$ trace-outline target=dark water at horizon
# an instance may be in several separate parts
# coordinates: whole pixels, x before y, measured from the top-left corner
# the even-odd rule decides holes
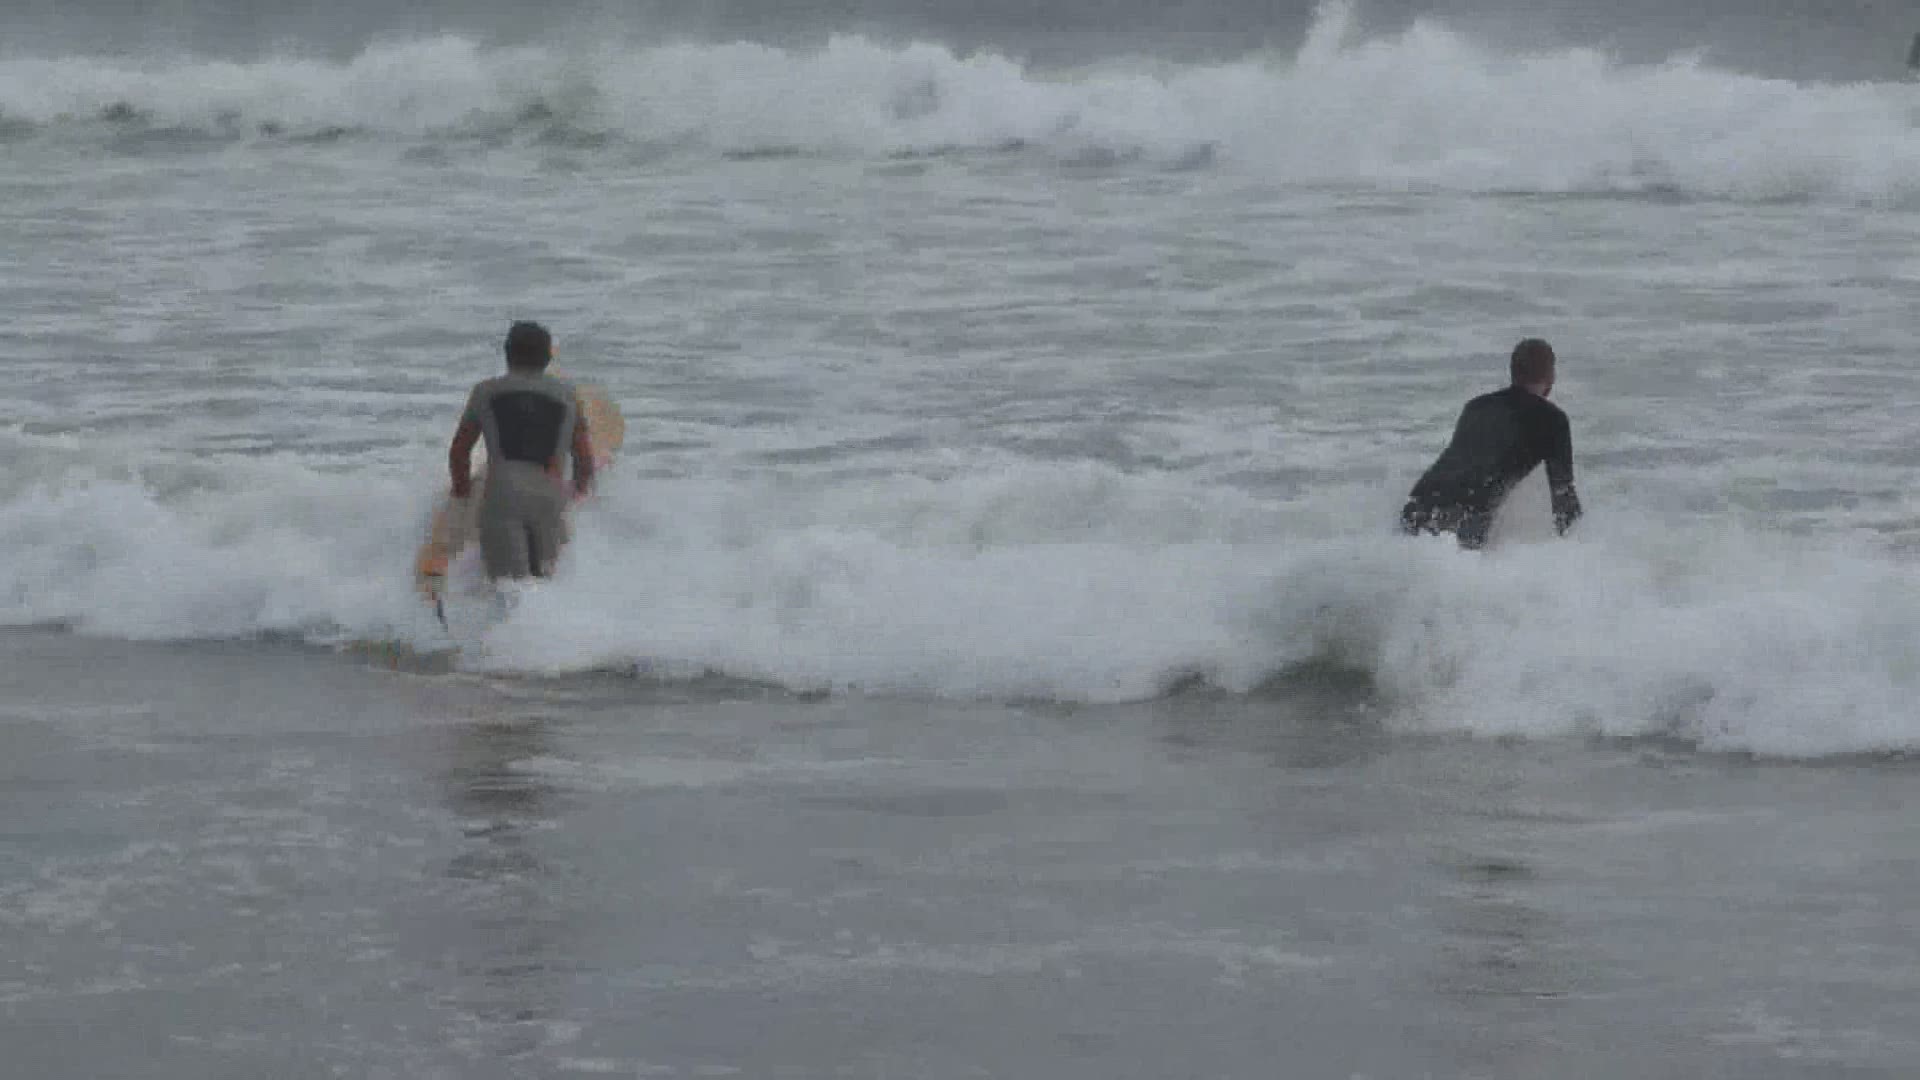
[[[0,13],[0,50],[7,54],[161,52],[252,58],[268,51],[344,56],[386,37],[458,34],[493,43],[547,43],[618,38],[645,45],[666,39],[755,40],[787,45],[812,43],[834,33],[856,33],[896,40],[923,40],[1053,62],[1080,63],[1122,51],[1187,59],[1232,57],[1263,48],[1290,52],[1301,44],[1320,5],[1310,0],[1185,0],[1175,5],[1146,0],[806,0],[557,0],[535,3],[423,0],[256,3],[251,0],[16,0]],[[1843,79],[1899,77],[1911,34],[1920,31],[1920,8],[1901,2],[1775,0],[1762,6],[1737,0],[1695,0],[1679,4],[1653,0],[1355,0],[1357,23],[1372,34],[1397,33],[1418,18],[1439,21],[1506,48],[1602,48],[1628,61],[1656,60],[1679,53],[1704,51],[1721,65],[1790,77]]]

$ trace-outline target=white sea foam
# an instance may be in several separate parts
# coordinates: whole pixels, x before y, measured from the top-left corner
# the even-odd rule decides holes
[[[1920,746],[1912,705],[1920,679],[1920,607],[1910,569],[1892,554],[1853,540],[1754,533],[1700,519],[1654,522],[1616,509],[1563,542],[1522,534],[1481,555],[1387,534],[1377,500],[1348,489],[1318,495],[1320,518],[1347,517],[1347,538],[1288,531],[1285,517],[1240,494],[1082,466],[1027,465],[937,485],[911,479],[779,492],[716,479],[644,480],[618,475],[584,514],[558,580],[526,595],[475,651],[475,663],[509,671],[562,673],[614,666],[672,678],[715,672],[808,689],[965,698],[1114,702],[1150,698],[1193,676],[1230,691],[1247,692],[1304,664],[1338,666],[1368,675],[1392,724],[1414,730],[1527,735],[1670,735],[1712,746],[1795,756]],[[14,624],[64,623],[107,636],[186,639],[291,632],[316,641],[397,637],[429,649],[444,640],[409,588],[408,559],[434,485],[427,477],[329,475],[278,462],[218,485],[162,496],[136,478],[75,475],[14,490],[0,508],[0,620]]]
[[[1735,74],[1683,55],[1657,65],[1624,65],[1582,48],[1511,56],[1429,21],[1387,38],[1361,39],[1344,4],[1328,4],[1299,53],[1184,65],[1121,59],[1072,70],[1041,69],[995,53],[960,54],[938,43],[891,44],[849,35],[809,51],[743,43],[606,43],[591,47],[494,48],[454,36],[380,44],[341,64],[308,59],[140,64],[84,57],[0,60],[0,118],[33,126],[147,126],[250,138],[354,134],[400,139],[562,135],[695,154],[791,153],[868,156],[1019,148],[1068,160],[1202,163],[1283,181],[1489,191],[1678,193],[1732,199],[1807,198],[1896,203],[1920,195],[1920,91],[1903,84],[1807,84]]]

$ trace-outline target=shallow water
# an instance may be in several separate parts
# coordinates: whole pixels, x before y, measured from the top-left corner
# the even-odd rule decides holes
[[[108,646],[58,634],[6,634],[7,873],[0,933],[19,964],[4,985],[9,1046],[49,1076],[987,1075],[1415,1076],[1903,1076],[1920,1057],[1910,1023],[1920,992],[1903,903],[1919,857],[1902,809],[1912,770],[1883,762],[1788,767],[1642,746],[1409,739],[1386,731],[1343,691],[1066,709],[785,697],[740,687],[652,687],[627,680],[496,683],[269,645]],[[47,676],[94,671],[55,690]]]

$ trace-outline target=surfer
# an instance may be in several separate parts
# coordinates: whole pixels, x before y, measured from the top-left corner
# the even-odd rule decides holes
[[[505,338],[506,374],[482,381],[473,388],[449,450],[452,498],[466,499],[472,494],[471,455],[475,443],[484,437],[488,460],[477,530],[486,574],[490,580],[549,576],[565,535],[565,514],[569,501],[561,457],[570,453],[573,467],[572,492],[583,497],[591,490],[595,465],[586,423],[572,385],[545,372],[554,353],[550,333],[537,322],[515,322]]]
[[[1479,549],[1485,544],[1493,519],[1508,493],[1538,465],[1546,463],[1555,528],[1563,535],[1582,512],[1574,485],[1569,421],[1564,412],[1547,400],[1554,382],[1555,354],[1547,341],[1527,338],[1515,347],[1510,358],[1510,387],[1471,399],[1461,411],[1450,443],[1413,488],[1401,515],[1402,530],[1409,534],[1454,533],[1462,548]]]

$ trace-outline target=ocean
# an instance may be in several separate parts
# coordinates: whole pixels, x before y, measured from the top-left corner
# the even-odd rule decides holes
[[[1920,381],[1910,357],[1920,293],[1920,84],[1901,80],[1906,35],[1821,75],[1593,34],[1566,11],[1506,41],[1486,16],[1326,6],[1265,28],[1159,28],[1145,4],[1114,34],[1085,6],[988,26],[874,26],[875,4],[755,37],[753,8],[656,38],[600,12],[543,35],[523,8],[480,27],[418,7],[409,26],[325,36],[301,19],[202,41],[229,11],[184,3],[142,49],[36,7],[0,51],[0,462],[0,1038],[19,1077],[773,1077],[1317,1078],[1908,1077],[1920,1069],[1920,955],[1905,912],[1920,877],[1920,837],[1906,820],[1920,741]],[[554,578],[500,612],[471,595],[444,628],[412,590],[412,555],[445,482],[446,447],[469,385],[496,372],[506,325],[526,317],[552,328],[563,373],[607,387],[629,429]],[[1539,475],[1516,490],[1485,553],[1394,532],[1397,509],[1469,397],[1504,384],[1507,350],[1529,335],[1554,343],[1586,519],[1556,538]]]

